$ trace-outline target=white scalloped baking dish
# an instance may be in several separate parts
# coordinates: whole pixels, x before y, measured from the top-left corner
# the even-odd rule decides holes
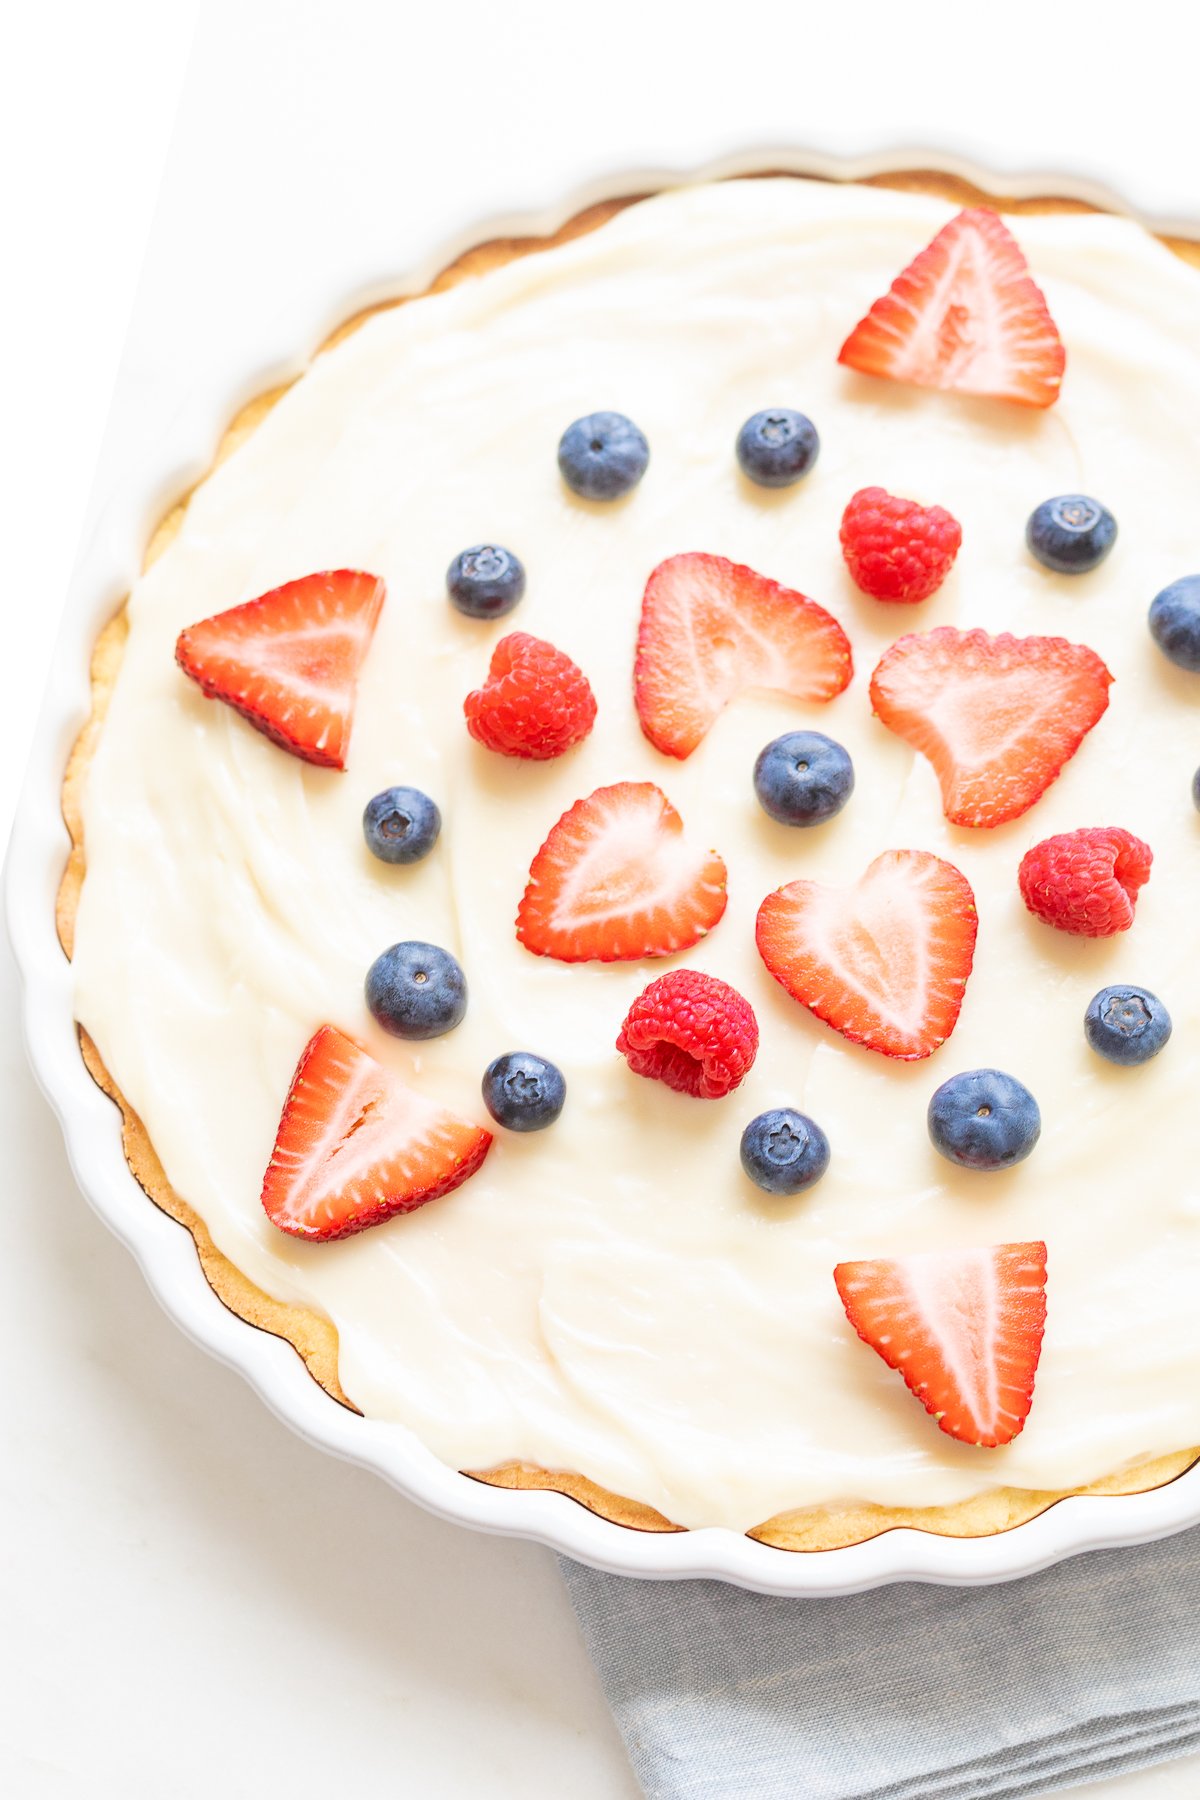
[[[847,1592],[905,1578],[969,1584],[1017,1577],[1084,1549],[1144,1541],[1200,1522],[1200,1463],[1164,1487],[1138,1495],[1066,1498],[1025,1524],[989,1537],[955,1539],[899,1528],[852,1547],[804,1553],[786,1552],[720,1528],[647,1534],[609,1523],[561,1494],[485,1486],[444,1466],[411,1434],[355,1416],[329,1399],[288,1344],[248,1325],[228,1311],[206,1283],[189,1234],[148,1202],[122,1155],[119,1112],[93,1083],[80,1058],[73,1017],[71,971],[55,935],[54,900],[69,844],[58,807],[66,756],[90,709],[89,659],[94,639],[133,581],[149,531],[168,501],[204,474],[227,419],[253,394],[300,373],[312,348],[341,320],[385,294],[376,280],[343,283],[318,313],[283,321],[258,360],[220,390],[194,396],[156,450],[153,471],[132,474],[118,488],[76,569],[12,838],[6,880],[9,928],[24,984],[24,1029],[34,1072],[60,1118],[75,1175],[92,1206],[133,1252],[161,1305],[196,1342],[241,1372],[275,1413],[315,1445],[374,1470],[414,1501],[464,1525],[536,1539],[564,1553],[617,1573],[654,1578],[717,1577],[767,1592],[800,1596]],[[617,195],[769,168],[847,179],[912,168],[934,169],[995,191],[998,182],[964,161],[912,150],[853,163],[777,151],[734,156],[691,174],[645,172],[610,178],[568,195],[554,210],[489,220],[442,242],[404,286],[419,292],[439,269],[472,243],[499,236],[549,233],[586,205]],[[1086,181],[1040,175],[1002,181],[1004,192],[1018,196],[1061,195],[1128,212],[1118,198]],[[293,346],[294,361],[280,365],[279,343]]]

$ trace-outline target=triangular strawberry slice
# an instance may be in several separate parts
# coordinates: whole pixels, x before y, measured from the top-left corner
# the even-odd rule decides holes
[[[308,575],[187,628],[177,639],[176,660],[208,697],[223,700],[284,749],[316,765],[343,768],[352,723],[357,674],[370,643],[386,591],[379,576],[343,569]]]
[[[1008,400],[1045,409],[1058,398],[1065,365],[1065,351],[1042,292],[1031,278],[1025,256],[999,216],[989,208],[975,207],[959,212],[897,277],[887,294],[876,300],[842,347],[838,361],[863,373],[925,386]]]
[[[262,1191],[262,1202],[273,1223],[286,1233],[306,1239],[327,1240],[349,1236],[452,1191],[480,1168],[492,1142],[491,1134],[416,1092],[354,1041],[332,1026],[321,1026],[305,1048],[288,1093]]]
[[[635,960],[670,955],[694,945],[719,921],[726,907],[726,867],[716,852],[697,850],[684,838],[681,817],[656,784],[626,782],[598,789],[563,814],[534,859],[517,918],[517,937],[532,952],[566,962]]]
[[[892,850],[872,861],[855,888],[839,889],[808,880],[794,881],[766,897],[757,915],[756,942],[767,969],[789,994],[852,1042],[899,1060],[919,1060],[932,1054],[954,1030],[973,961],[978,919],[970,883],[954,866],[924,851]]]
[[[696,552],[676,555],[659,564],[649,577],[643,599],[635,671],[635,697],[642,731],[662,753],[684,760],[694,751],[727,703],[746,689],[778,690],[804,702],[824,702],[845,689],[852,675],[851,645],[835,619],[815,602],[750,569],[719,556]]]
[[[945,817],[958,826],[990,828],[1022,815],[1039,799],[1106,710],[1112,675],[1094,650],[1054,637],[1017,638],[1007,633],[994,637],[979,629],[963,633],[949,626],[902,638],[883,655],[871,679],[870,696],[875,713],[887,727],[930,759],[940,784]]]
[[[1009,1442],[1020,1432],[1030,1411],[1046,1316],[1046,1245],[1036,1241],[839,1264],[833,1274],[851,1326],[903,1379],[946,1434],[967,1443],[993,1448]]]

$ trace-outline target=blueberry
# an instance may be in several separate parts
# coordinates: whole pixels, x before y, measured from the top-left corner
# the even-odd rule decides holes
[[[1027,546],[1035,558],[1049,569],[1066,574],[1084,573],[1098,566],[1110,552],[1118,534],[1116,522],[1110,511],[1091,497],[1069,493],[1049,499],[1037,507],[1028,520],[1026,531]]]
[[[847,751],[835,741],[817,732],[795,731],[776,738],[761,751],[755,763],[753,779],[757,798],[768,815],[782,824],[804,827],[816,826],[835,816],[845,805],[854,788],[854,769]]]
[[[953,1076],[937,1089],[929,1104],[927,1119],[930,1139],[941,1154],[960,1166],[981,1170],[1005,1169],[1023,1160],[1033,1150],[1041,1131],[1040,1109],[1028,1088],[1011,1076],[996,1069],[980,1069]]]
[[[647,440],[638,427],[624,415],[614,412],[597,412],[574,421],[563,434],[558,447],[558,464],[566,484],[581,497],[596,500],[613,500],[635,487],[645,473],[650,454]]]
[[[1135,986],[1110,986],[1097,993],[1087,1007],[1084,1022],[1085,1035],[1091,1048],[1108,1061],[1125,1066],[1137,1065],[1154,1057],[1165,1045],[1172,1032],[1171,1015],[1158,997],[1146,989]]]
[[[417,941],[406,941],[393,945],[376,958],[368,972],[365,984],[366,1004],[380,1026],[395,1036],[411,1040],[433,1039],[450,1031],[460,1023],[467,1008],[467,986],[461,966],[451,954],[440,947]]]
[[[525,592],[526,576],[523,565],[514,553],[499,545],[481,543],[463,551],[452,562],[447,572],[446,583],[450,599],[460,613],[475,619],[495,619],[506,615],[516,607]]]
[[[1168,659],[1180,667],[1191,672],[1200,672],[1200,573],[1180,578],[1162,590],[1152,601],[1149,612],[1149,627],[1156,644]]]
[[[371,799],[363,813],[363,832],[368,847],[375,856],[388,864],[409,864],[423,859],[433,848],[441,829],[441,816],[438,806],[426,795],[413,787],[397,786],[383,790]]]
[[[747,1176],[762,1189],[775,1195],[792,1195],[810,1188],[824,1175],[830,1161],[830,1147],[825,1133],[811,1118],[791,1108],[777,1108],[757,1116],[745,1127],[740,1144],[741,1164]]]
[[[820,444],[817,431],[808,417],[792,408],[773,408],[753,414],[742,426],[736,441],[736,456],[743,473],[757,485],[774,488],[789,486],[807,474],[817,460]]]
[[[562,1112],[566,1094],[565,1078],[554,1064],[532,1053],[519,1051],[504,1054],[494,1059],[485,1072],[482,1084],[483,1099],[489,1113],[498,1124],[514,1132],[538,1132],[554,1123]]]

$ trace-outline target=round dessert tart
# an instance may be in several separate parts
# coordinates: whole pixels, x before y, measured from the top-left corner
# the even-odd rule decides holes
[[[123,1110],[127,1161],[149,1197],[191,1229],[212,1287],[242,1318],[291,1341],[332,1400],[416,1436],[450,1467],[500,1487],[556,1489],[617,1524],[652,1532],[721,1525],[790,1552],[849,1546],[901,1524],[959,1538],[999,1533],[1074,1493],[1139,1493],[1186,1469],[1200,1444],[1200,1196],[1185,1135],[1200,1024],[1192,677],[1156,651],[1145,622],[1153,598],[1200,566],[1189,422],[1200,409],[1196,272],[1132,223],[1055,202],[988,205],[946,177],[851,184],[743,178],[590,209],[549,240],[506,240],[472,250],[423,296],[351,320],[289,389],[263,396],[233,421],[213,472],[161,522],[132,595],[96,645],[93,708],[63,788],[73,848],[57,905],[87,1068]],[[1030,555],[1025,530],[1040,506],[1093,494],[1106,526],[1100,551]],[[1097,1054],[1093,999],[1145,994],[1166,1020],[1145,1056]],[[813,447],[802,467],[747,480],[742,428],[759,417],[803,420]],[[781,1157],[798,1122],[821,1152],[809,1172],[777,1179],[750,1127]],[[801,747],[767,790],[760,758],[779,744]],[[380,836],[401,795],[411,852]]]

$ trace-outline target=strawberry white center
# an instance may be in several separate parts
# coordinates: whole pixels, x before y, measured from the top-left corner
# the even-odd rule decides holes
[[[949,682],[927,711],[931,724],[951,750],[955,760],[963,769],[979,768],[1003,760],[1009,750],[1027,736],[1044,708],[1046,698],[1037,678],[1025,670],[1016,669],[1004,675],[990,673],[974,678],[967,675]]]
[[[312,1221],[352,1187],[360,1204],[383,1203],[413,1176],[437,1131],[440,1109],[366,1056],[347,1054],[330,1072],[330,1078],[300,1097],[298,1112],[302,1137],[295,1148],[277,1153],[277,1164],[292,1175],[283,1209],[294,1219]]]
[[[689,843],[676,822],[664,823],[661,802],[655,794],[640,806],[614,801],[595,825],[593,834],[564,877],[555,918],[563,924],[584,921],[595,923],[670,902],[693,885],[709,858]]]
[[[935,1344],[944,1367],[983,1434],[994,1431],[1001,1417],[997,1340],[1001,1298],[992,1251],[983,1249],[974,1251],[928,1254],[907,1259],[902,1266],[902,1277],[909,1294],[915,1319]]]
[[[932,974],[929,900],[920,880],[906,875],[901,881],[884,869],[870,872],[854,890],[818,889],[806,921],[806,935],[848,988],[860,996],[868,1006],[902,1033],[916,1033],[923,1024]]]

